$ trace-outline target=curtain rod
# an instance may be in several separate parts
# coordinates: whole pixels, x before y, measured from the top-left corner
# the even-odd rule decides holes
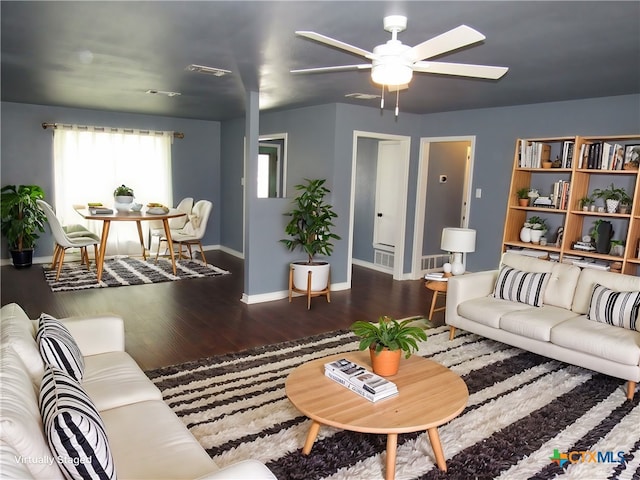
[[[123,131],[126,133],[132,133],[135,129],[127,129],[107,127],[92,127],[79,125],[78,128],[83,129],[93,128],[99,130],[106,132],[111,131],[109,130]],[[62,127],[69,127],[72,125],[64,124],[51,123],[43,122],[41,125],[43,129],[52,128],[54,129]],[[184,133],[178,132],[171,132],[174,138],[183,139],[184,137]],[[146,133],[151,135],[154,132],[150,130],[138,130],[142,133]],[[164,133],[163,131],[158,133]]]

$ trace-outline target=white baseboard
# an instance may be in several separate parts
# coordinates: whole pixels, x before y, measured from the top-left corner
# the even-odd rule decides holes
[[[375,264],[371,262],[366,261],[353,258],[352,261],[353,264],[362,267],[388,274],[393,275],[393,270]]]
[[[218,245],[216,248],[223,252],[231,255],[241,259],[244,259],[244,255],[243,253],[225,246]]]

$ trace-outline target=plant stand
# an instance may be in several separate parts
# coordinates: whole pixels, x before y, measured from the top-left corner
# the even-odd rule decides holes
[[[293,302],[292,301],[292,297],[294,292],[303,294],[307,296],[307,309],[310,309],[311,299],[313,297],[325,295],[329,304],[330,302],[330,271],[328,279],[327,286],[324,290],[314,291],[311,290],[312,278],[312,272],[310,271],[308,272],[307,281],[307,289],[302,289],[296,288],[293,283],[293,268],[294,267],[290,266],[289,283],[289,303]]]

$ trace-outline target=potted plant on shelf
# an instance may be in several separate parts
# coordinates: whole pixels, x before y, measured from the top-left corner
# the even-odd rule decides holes
[[[418,341],[427,341],[427,335],[423,328],[410,324],[420,317],[409,318],[399,321],[387,316],[380,316],[377,323],[356,320],[349,328],[360,338],[359,350],[369,349],[373,371],[380,376],[389,376],[397,373],[401,356],[404,351],[405,358],[409,358],[411,354],[418,350]]]
[[[529,188],[525,187],[518,189],[516,193],[518,200],[519,206],[524,207],[528,206],[529,204],[529,198],[528,194],[529,192]]]
[[[299,248],[307,254],[307,261],[292,262],[294,288],[307,291],[308,272],[311,271],[311,291],[321,291],[328,288],[330,266],[328,262],[315,260],[316,255],[330,256],[333,250],[332,240],[338,240],[342,238],[331,232],[331,228],[335,226],[331,220],[337,217],[331,205],[325,202],[325,197],[331,191],[324,186],[326,179],[305,179],[306,183],[297,185],[293,187],[300,193],[293,199],[294,209],[284,214],[291,217],[285,228],[286,234],[292,237],[280,240],[291,252]]]
[[[113,193],[114,197],[114,206],[116,210],[121,211],[129,211],[131,207],[134,200],[134,193],[133,189],[123,184],[116,188]]]
[[[548,229],[547,225],[546,220],[538,216],[532,216],[526,221],[530,225],[531,231],[530,233],[531,237],[531,242],[535,244],[540,244],[540,238],[546,233]]]
[[[594,203],[594,199],[590,196],[585,196],[579,199],[579,208],[580,208],[584,211],[588,211],[590,207]]]
[[[44,225],[47,218],[35,201],[39,199],[44,199],[44,192],[41,187],[34,185],[7,185],[1,189],[1,230],[8,242],[8,247],[12,255],[13,265],[17,268],[24,268],[32,266],[33,252],[39,233],[45,232]]]
[[[603,189],[594,189],[593,195],[597,198],[602,198],[605,202],[607,213],[616,213],[621,200],[625,199],[625,200],[629,201],[631,199],[624,188],[616,188],[612,182],[611,186]]]

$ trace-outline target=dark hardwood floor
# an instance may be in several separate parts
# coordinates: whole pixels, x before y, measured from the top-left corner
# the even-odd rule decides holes
[[[125,322],[126,349],[143,369],[147,370],[213,355],[238,351],[257,346],[275,343],[338,329],[346,329],[354,320],[374,320],[385,313],[396,318],[427,314],[432,292],[424,288],[424,281],[393,281],[392,276],[354,265],[351,290],[331,292],[331,304],[323,297],[314,298],[308,312],[305,298],[295,298],[290,305],[287,299],[250,305],[240,302],[243,289],[243,260],[219,251],[209,251],[206,258],[209,262],[233,273],[226,276],[202,279],[192,279],[149,285],[52,293],[45,281],[41,265],[34,264],[30,269],[17,270],[11,266],[1,266],[1,305],[13,302],[19,303],[31,318],[37,318],[42,311],[58,317],[112,313],[123,317]],[[437,312],[433,318],[435,324],[443,322],[443,312]]]

